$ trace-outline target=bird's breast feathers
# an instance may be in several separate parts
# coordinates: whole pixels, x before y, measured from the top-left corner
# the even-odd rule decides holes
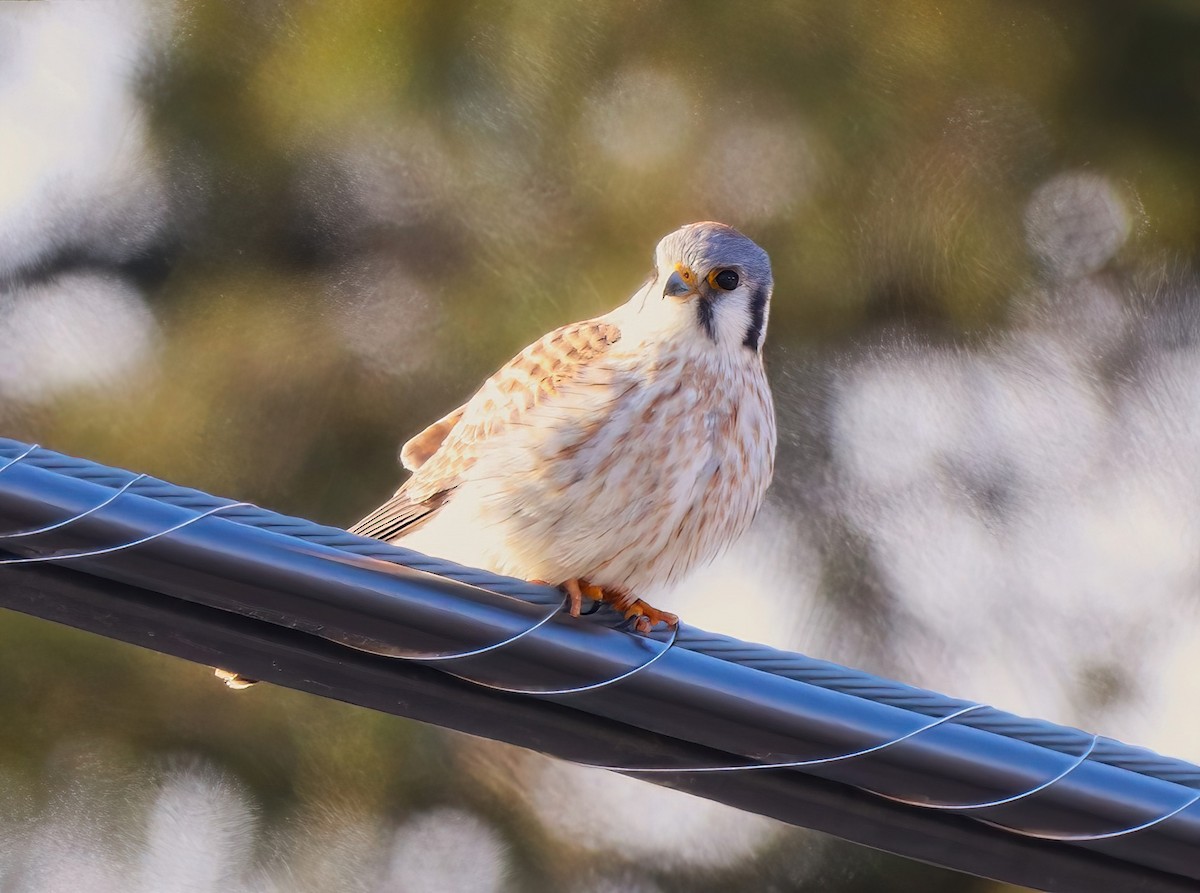
[[[454,493],[434,518],[405,541],[406,545],[508,574],[556,582],[578,575],[598,584],[638,591],[672,581],[740,535],[755,515],[772,474],[776,424],[761,358],[750,353],[732,360],[630,342],[601,320],[553,332],[525,351],[489,380],[466,407],[446,442],[409,483],[414,484],[438,463],[454,463]]]

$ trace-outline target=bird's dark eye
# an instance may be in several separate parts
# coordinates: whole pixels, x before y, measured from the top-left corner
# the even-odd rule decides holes
[[[712,282],[718,287],[726,291],[730,291],[736,288],[739,283],[739,276],[735,271],[728,269],[724,269],[715,273],[712,278]]]

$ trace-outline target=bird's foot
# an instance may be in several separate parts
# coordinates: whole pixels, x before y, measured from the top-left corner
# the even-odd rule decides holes
[[[600,587],[578,578],[571,578],[564,582],[560,587],[568,597],[569,612],[571,616],[578,617],[582,614],[582,600],[584,596],[597,602],[609,601],[615,603],[620,599],[627,599],[626,595],[617,591],[608,593]],[[595,607],[587,613],[594,613]],[[536,580],[532,582],[544,582]]]
[[[569,600],[569,612],[572,617],[580,617],[583,593],[580,581],[575,577],[564,582],[561,587],[567,595]]]
[[[570,598],[570,612],[572,616],[580,616],[582,599],[584,596],[599,602],[607,602],[623,614],[626,619],[633,621],[634,628],[639,632],[648,633],[656,624],[665,623],[670,629],[678,626],[678,617],[674,614],[657,609],[640,599],[632,598],[629,593],[618,589],[608,589],[573,577],[561,586]]]
[[[678,626],[679,620],[677,615],[657,609],[640,599],[636,599],[622,609],[627,620],[632,620],[637,631],[643,633],[649,633],[653,627],[660,623],[665,623],[668,628],[673,629]]]

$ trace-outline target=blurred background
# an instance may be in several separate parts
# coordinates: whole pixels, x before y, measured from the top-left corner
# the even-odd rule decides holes
[[[735,550],[660,603],[697,625],[792,649],[1199,760],[1200,550],[1200,8],[1187,0],[686,2],[154,2],[4,5],[0,12],[0,433],[330,524],[352,524],[400,481],[397,445],[466,398],[482,378],[542,332],[620,304],[642,281],[656,239],[685,222],[715,217],[739,227],[771,252],[777,284],[766,351],[782,433],[770,504]],[[766,891],[999,891],[1002,887],[906,862],[657,787],[268,686],[233,695],[201,668],[6,612],[0,620],[0,880],[4,891]]]

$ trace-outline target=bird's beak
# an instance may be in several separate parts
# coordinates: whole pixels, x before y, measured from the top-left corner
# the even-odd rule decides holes
[[[679,263],[666,282],[663,293],[664,297],[689,297],[699,294],[695,276],[690,269]]]

